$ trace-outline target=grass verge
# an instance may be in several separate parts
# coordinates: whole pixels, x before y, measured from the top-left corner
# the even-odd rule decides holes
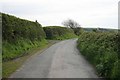
[[[28,54],[23,56],[16,59],[5,62],[2,63],[2,68],[3,66],[2,72],[2,76],[3,78],[7,78],[20,67],[21,67],[22,64],[30,57],[39,51],[41,51],[41,52],[48,48],[49,47],[57,42],[60,42],[57,40],[49,40],[47,44],[39,47],[38,48],[34,48],[28,51],[27,53],[30,53]]]

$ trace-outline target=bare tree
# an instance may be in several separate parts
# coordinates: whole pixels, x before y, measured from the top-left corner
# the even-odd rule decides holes
[[[80,25],[75,21],[71,19],[69,19],[61,23],[63,24],[63,25],[72,29],[73,29],[73,30],[76,35],[80,35],[82,31],[81,25]]]
[[[71,19],[69,19],[61,23],[65,26],[73,29],[75,28],[80,27],[82,26],[80,25],[75,21]]]

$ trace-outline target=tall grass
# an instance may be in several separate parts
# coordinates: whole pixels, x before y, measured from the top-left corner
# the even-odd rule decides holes
[[[120,46],[120,43],[118,42],[120,39],[120,35],[118,33],[102,32],[85,32],[81,34],[78,40],[78,48],[83,55],[94,65],[98,73],[98,75],[106,78],[115,79],[120,79],[119,76],[120,78],[120,54],[118,46]]]
[[[14,43],[10,43],[6,41],[3,42],[3,46],[2,53],[3,53],[2,57],[3,61],[6,61],[14,59],[22,56],[27,54],[28,51],[34,48],[35,48],[46,45],[47,41],[44,39],[40,41],[41,40],[37,41],[39,40],[35,41],[33,41],[26,39],[22,40],[19,40]]]

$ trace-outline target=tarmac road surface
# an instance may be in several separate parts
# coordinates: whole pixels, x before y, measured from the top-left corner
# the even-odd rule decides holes
[[[76,44],[77,39],[68,39],[70,40],[65,40],[57,43],[53,45],[41,53],[38,52],[38,54],[31,57],[25,62],[21,68],[20,68],[9,77],[11,78],[97,78],[97,77],[96,73],[94,69],[84,58],[79,52],[76,47],[77,43]]]

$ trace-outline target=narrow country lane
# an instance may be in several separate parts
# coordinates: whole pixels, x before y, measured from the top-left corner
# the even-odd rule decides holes
[[[71,39],[69,40],[65,40],[55,44],[50,47],[43,52],[39,54],[37,54],[28,59],[23,65],[23,66],[10,76],[12,78],[97,78],[97,74],[96,76],[95,71],[93,68],[84,58],[79,52],[76,47],[77,44],[76,43],[77,39]]]

